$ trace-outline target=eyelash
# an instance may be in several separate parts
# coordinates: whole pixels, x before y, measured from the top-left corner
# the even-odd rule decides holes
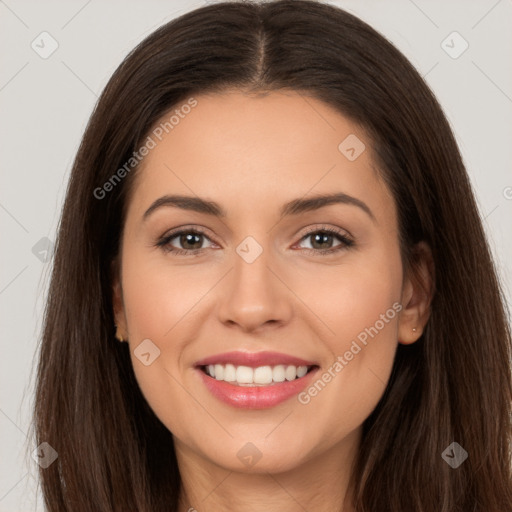
[[[301,238],[299,242],[303,241],[313,234],[322,233],[332,235],[338,238],[341,244],[326,250],[308,249],[304,249],[307,254],[311,254],[324,256],[332,254],[342,250],[348,249],[354,245],[355,242],[339,231],[332,228],[322,226],[321,228],[310,228],[305,235]],[[168,253],[173,253],[177,255],[182,255],[199,256],[206,248],[192,250],[181,249],[170,246],[171,240],[183,234],[193,234],[202,235],[209,239],[205,231],[199,228],[186,228],[171,233],[160,238],[155,245]]]

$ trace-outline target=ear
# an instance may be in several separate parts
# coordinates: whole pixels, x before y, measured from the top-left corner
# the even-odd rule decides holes
[[[112,299],[114,319],[115,325],[117,326],[116,337],[126,340],[128,339],[128,335],[126,318],[123,297],[120,269],[117,260],[112,262],[111,270],[112,282]]]
[[[424,330],[426,324],[430,316],[430,307],[434,293],[435,271],[431,248],[424,242],[419,242],[412,250],[411,262],[403,283],[401,303],[403,307],[400,316],[398,330],[398,342],[404,344],[411,344],[418,340],[421,336]]]

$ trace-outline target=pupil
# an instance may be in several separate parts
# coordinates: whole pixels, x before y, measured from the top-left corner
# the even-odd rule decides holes
[[[316,233],[318,234],[314,235],[314,241],[313,245],[314,247],[318,240],[321,243],[326,243],[328,238],[330,238],[332,235],[325,233]]]
[[[198,247],[186,247],[186,244],[191,243],[189,244],[194,245],[194,242],[191,240],[194,238],[198,239],[203,235],[191,234],[181,235],[181,239],[180,241],[183,247],[184,245],[185,249],[195,249]],[[200,247],[201,243],[199,240],[197,243],[196,241],[196,246],[198,243]]]

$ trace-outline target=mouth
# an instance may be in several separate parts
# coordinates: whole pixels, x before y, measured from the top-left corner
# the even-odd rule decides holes
[[[241,409],[269,409],[295,397],[313,382],[314,377],[321,367],[317,365],[300,366],[288,365],[280,365],[255,367],[215,364],[196,367],[196,372],[206,389],[216,398],[229,406]]]
[[[269,351],[253,352],[239,350],[210,356],[196,362],[194,366],[200,382],[215,398],[233,407],[247,409],[264,409],[271,408],[297,395],[305,388],[310,385],[320,368],[316,361],[307,360],[288,354]]]
[[[207,376],[218,381],[222,381],[234,386],[251,387],[266,387],[301,379],[311,372],[319,368],[319,365],[276,365],[272,366],[268,365],[255,367],[251,367],[242,365],[237,366],[233,364],[212,364],[198,366],[199,369]]]

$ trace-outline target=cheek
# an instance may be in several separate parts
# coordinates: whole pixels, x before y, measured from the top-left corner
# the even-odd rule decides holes
[[[321,309],[329,320],[329,324],[334,332],[331,336],[339,341],[339,349],[344,348],[346,341],[358,338],[363,339],[364,335],[358,336],[377,323],[377,328],[384,334],[388,334],[389,328],[397,323],[392,304],[400,299],[399,288],[389,271],[385,272],[373,272],[365,269],[361,272],[353,271],[337,279],[340,286],[336,286],[336,281],[332,282],[324,304]]]
[[[330,355],[325,361],[316,381],[299,399],[317,424],[333,425],[330,438],[328,432],[322,442],[328,443],[361,424],[370,414],[382,396],[390,376],[397,345],[398,316],[401,309],[400,297],[402,270],[399,252],[392,248],[388,252],[381,250],[351,265],[332,267],[320,282],[325,284],[312,289],[305,286],[301,292],[305,302],[316,312],[328,329],[322,328],[322,340]]]
[[[395,338],[398,316],[397,311],[401,294],[402,269],[399,251],[392,246],[387,248],[381,247],[365,254],[353,254],[339,265],[319,269],[313,284],[311,277],[306,274],[300,280],[296,280],[296,292],[310,308],[323,322],[322,332],[326,335],[322,338],[329,341],[329,347],[333,353],[340,354],[349,349],[351,341],[360,336],[363,341],[367,330],[376,325],[381,338]],[[289,280],[294,277],[290,273]]]
[[[180,390],[179,365],[188,340],[183,328],[194,316],[193,308],[207,292],[209,280],[196,275],[191,276],[190,269],[175,267],[166,264],[165,258],[157,257],[155,252],[151,256],[141,250],[127,248],[123,256],[123,296],[129,336],[130,354],[135,375],[142,393],[160,419],[169,411],[169,404],[175,404],[175,407],[187,407],[186,398]],[[138,346],[148,346],[149,358],[150,364],[145,365],[139,356]],[[148,338],[157,349],[147,342]]]
[[[156,253],[149,256],[141,251],[128,251],[123,261],[123,293],[126,314],[130,336],[133,340],[141,340],[147,338],[163,341],[173,337],[173,332],[180,321],[186,316],[194,315],[194,308],[208,291],[211,286],[211,271],[203,267],[202,269],[173,265]]]

